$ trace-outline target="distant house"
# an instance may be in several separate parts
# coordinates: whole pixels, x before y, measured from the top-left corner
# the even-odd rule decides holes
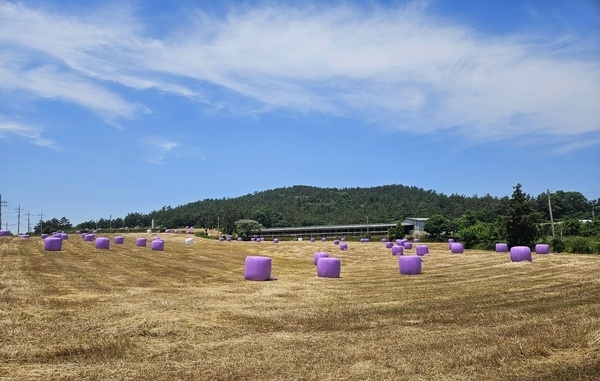
[[[401,223],[405,230],[404,229],[405,234],[410,235],[414,235],[418,236],[426,233],[425,228],[425,223],[429,218],[405,218]]]

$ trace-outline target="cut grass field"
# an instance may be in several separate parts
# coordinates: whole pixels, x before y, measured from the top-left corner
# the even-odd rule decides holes
[[[534,262],[511,263],[507,254],[466,250],[464,254],[451,255],[445,244],[429,244],[431,255],[424,258],[422,275],[399,275],[398,261],[382,243],[349,243],[349,251],[341,251],[331,242],[224,242],[196,238],[193,246],[184,245],[185,235],[164,234],[165,252],[135,246],[135,238],[145,234],[126,234],[123,246],[112,243],[110,250],[100,250],[72,234],[59,252],[44,251],[41,239],[0,238],[0,380],[442,380],[600,380],[600,255],[534,255]],[[248,255],[271,256],[275,281],[257,282],[243,280],[244,259]],[[317,278],[312,254],[323,249],[342,260],[340,279]]]

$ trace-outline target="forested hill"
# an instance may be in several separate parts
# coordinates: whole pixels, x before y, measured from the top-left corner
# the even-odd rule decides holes
[[[219,226],[225,232],[239,219],[251,219],[259,222],[266,227],[280,227],[340,224],[355,224],[370,223],[396,222],[406,217],[427,217],[436,213],[451,217],[460,217],[466,210],[474,210],[481,221],[493,221],[502,210],[503,200],[488,195],[481,197],[468,197],[460,195],[446,195],[430,190],[400,185],[387,185],[368,188],[323,188],[308,186],[295,186],[258,192],[236,198],[218,199],[207,199],[172,208],[169,205],[145,215],[134,213],[128,215],[123,221],[126,226],[148,226],[150,220],[155,219],[155,224],[165,227],[198,226],[211,228]]]
[[[257,192],[236,198],[207,199],[175,207],[167,206],[149,213],[129,213],[126,217],[113,220],[89,221],[77,226],[83,228],[128,227],[149,227],[153,218],[155,225],[170,228],[193,226],[211,229],[218,227],[222,232],[233,232],[235,220],[250,219],[258,221],[265,227],[284,227],[341,224],[357,224],[370,223],[398,222],[407,217],[429,217],[437,213],[449,219],[459,218],[467,211],[471,211],[477,219],[483,222],[493,222],[499,216],[505,214],[505,206],[509,197],[497,198],[489,195],[481,196],[447,195],[431,190],[400,185],[389,185],[367,188],[323,188],[301,185]],[[600,199],[588,201],[580,192],[557,191],[551,194],[554,220],[579,219],[591,219],[593,208],[600,209]],[[543,193],[535,197],[527,196],[544,219],[549,221],[548,199],[547,194]]]

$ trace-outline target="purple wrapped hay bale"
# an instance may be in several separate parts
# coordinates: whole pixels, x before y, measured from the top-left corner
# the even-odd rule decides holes
[[[151,244],[151,250],[158,251],[163,251],[164,249],[164,240],[160,239],[154,239]]]
[[[145,247],[147,243],[147,239],[142,237],[138,237],[140,238],[136,238],[136,246],[141,247]]]
[[[341,271],[341,262],[339,258],[323,257],[318,259],[317,266],[317,273],[318,277],[329,278],[339,278]]]
[[[385,247],[389,249],[390,249],[394,246],[393,242],[385,242]]]
[[[49,251],[58,251],[62,250],[62,240],[61,238],[53,237],[46,237],[48,238],[44,238],[44,250]]]
[[[403,255],[404,246],[393,246],[391,249],[391,251],[392,255],[396,256],[397,255]]]
[[[115,236],[114,239],[114,243],[117,244],[124,244],[124,240],[126,239],[122,236]]]
[[[110,239],[105,237],[97,237],[95,241],[95,248],[98,249],[109,249],[110,247]]]
[[[504,243],[496,243],[495,247],[495,251],[498,252],[508,252],[508,244]]]
[[[407,241],[406,240],[403,244],[404,249],[408,249],[408,250],[412,249],[412,243]]]
[[[273,242],[277,244],[278,242],[279,244],[279,239],[278,238],[274,238]]]
[[[416,254],[419,256],[428,256],[429,254],[429,250],[427,245],[417,245],[416,248]]]
[[[530,248],[526,246],[515,246],[510,248],[510,256],[511,262],[530,261],[532,261],[532,257]]]
[[[404,275],[421,274],[421,264],[422,262],[420,256],[399,256],[399,272]]]
[[[245,260],[244,273],[244,279],[248,280],[257,281],[266,281],[271,279],[272,262],[271,258],[262,256],[247,256]]]
[[[547,244],[536,244],[535,246],[535,250],[536,254],[550,254],[550,246]]]
[[[338,239],[334,239],[333,243],[335,244],[333,245],[339,245],[340,244],[340,240]]]
[[[84,240],[85,241],[90,241],[90,242],[95,240],[95,234],[86,234],[86,236],[85,234],[83,238]]]
[[[318,261],[321,258],[325,258],[329,256],[328,253],[329,252],[317,252],[314,254],[313,261],[316,266]]]
[[[348,249],[348,244],[346,243],[340,243],[340,245],[339,246],[342,251],[347,251]]]
[[[455,254],[459,254],[464,252],[464,247],[462,243],[461,243],[454,242],[450,244],[451,246],[450,251],[451,249],[451,253]]]

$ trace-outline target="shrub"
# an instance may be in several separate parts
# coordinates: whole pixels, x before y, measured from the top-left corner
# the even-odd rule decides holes
[[[553,239],[552,237],[551,243],[552,251],[555,253],[560,253],[564,252],[565,248],[565,244],[563,240],[562,239],[558,237],[554,237]]]

